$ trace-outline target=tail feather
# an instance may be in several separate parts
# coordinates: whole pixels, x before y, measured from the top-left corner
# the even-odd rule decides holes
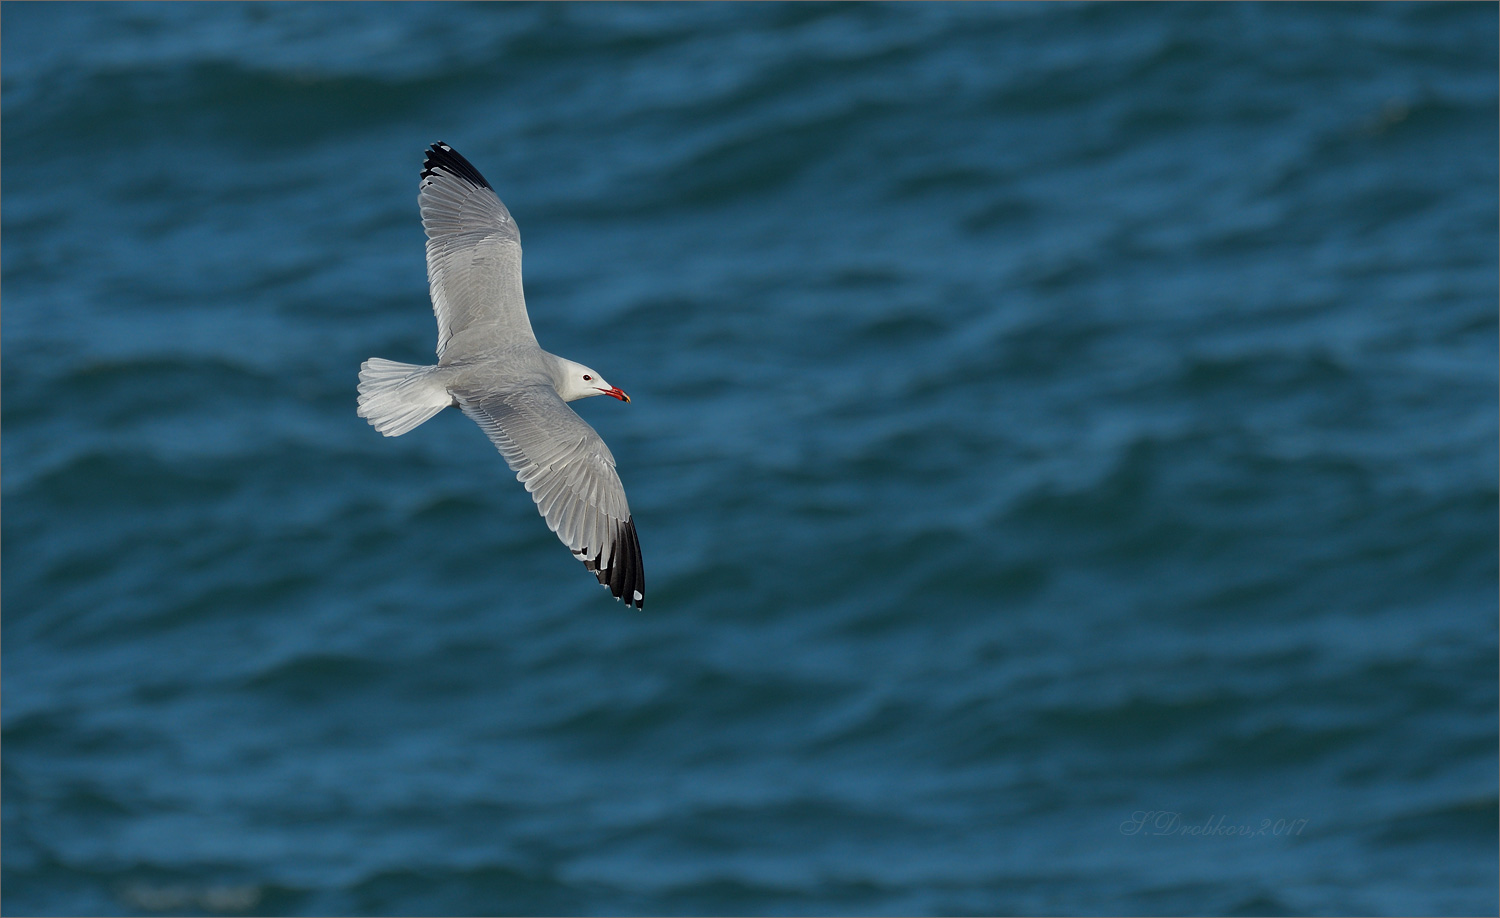
[[[435,366],[420,366],[371,357],[362,364],[359,376],[358,414],[385,436],[399,436],[411,430],[454,402],[452,397],[434,375],[440,369]]]

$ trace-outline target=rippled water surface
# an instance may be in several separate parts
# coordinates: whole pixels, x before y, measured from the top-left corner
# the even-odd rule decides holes
[[[1497,907],[1497,15],[1496,5],[6,5],[3,20],[3,898],[6,913],[815,913],[1496,914]],[[415,194],[424,146],[447,140],[485,172],[523,228],[530,313],[543,346],[596,367],[635,400],[579,403],[616,455],[644,548],[649,592],[643,613],[615,604],[556,540],[481,432],[455,411],[388,441],[354,415],[355,373],[366,356],[427,362],[434,343]]]

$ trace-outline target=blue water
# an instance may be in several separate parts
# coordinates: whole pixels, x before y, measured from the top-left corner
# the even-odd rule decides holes
[[[3,32],[3,908],[7,914],[967,914],[1497,914],[1498,384],[1497,5],[6,5]],[[482,432],[455,411],[387,440],[355,415],[355,372],[367,356],[428,363],[435,340],[415,197],[424,147],[451,142],[490,179],[522,227],[530,315],[544,347],[595,367],[634,397],[576,405],[612,446],[641,537],[649,589],[644,612],[616,604],[554,538]]]

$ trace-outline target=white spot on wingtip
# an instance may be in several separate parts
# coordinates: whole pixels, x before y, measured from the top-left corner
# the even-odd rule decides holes
[[[634,591],[634,600],[639,601],[643,600],[643,593],[639,591]]]

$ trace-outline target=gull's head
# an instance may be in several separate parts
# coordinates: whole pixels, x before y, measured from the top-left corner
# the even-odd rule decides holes
[[[627,403],[631,400],[626,393],[606,381],[593,369],[571,361],[560,360],[562,367],[562,379],[557,389],[565,402],[600,395],[608,395]]]

